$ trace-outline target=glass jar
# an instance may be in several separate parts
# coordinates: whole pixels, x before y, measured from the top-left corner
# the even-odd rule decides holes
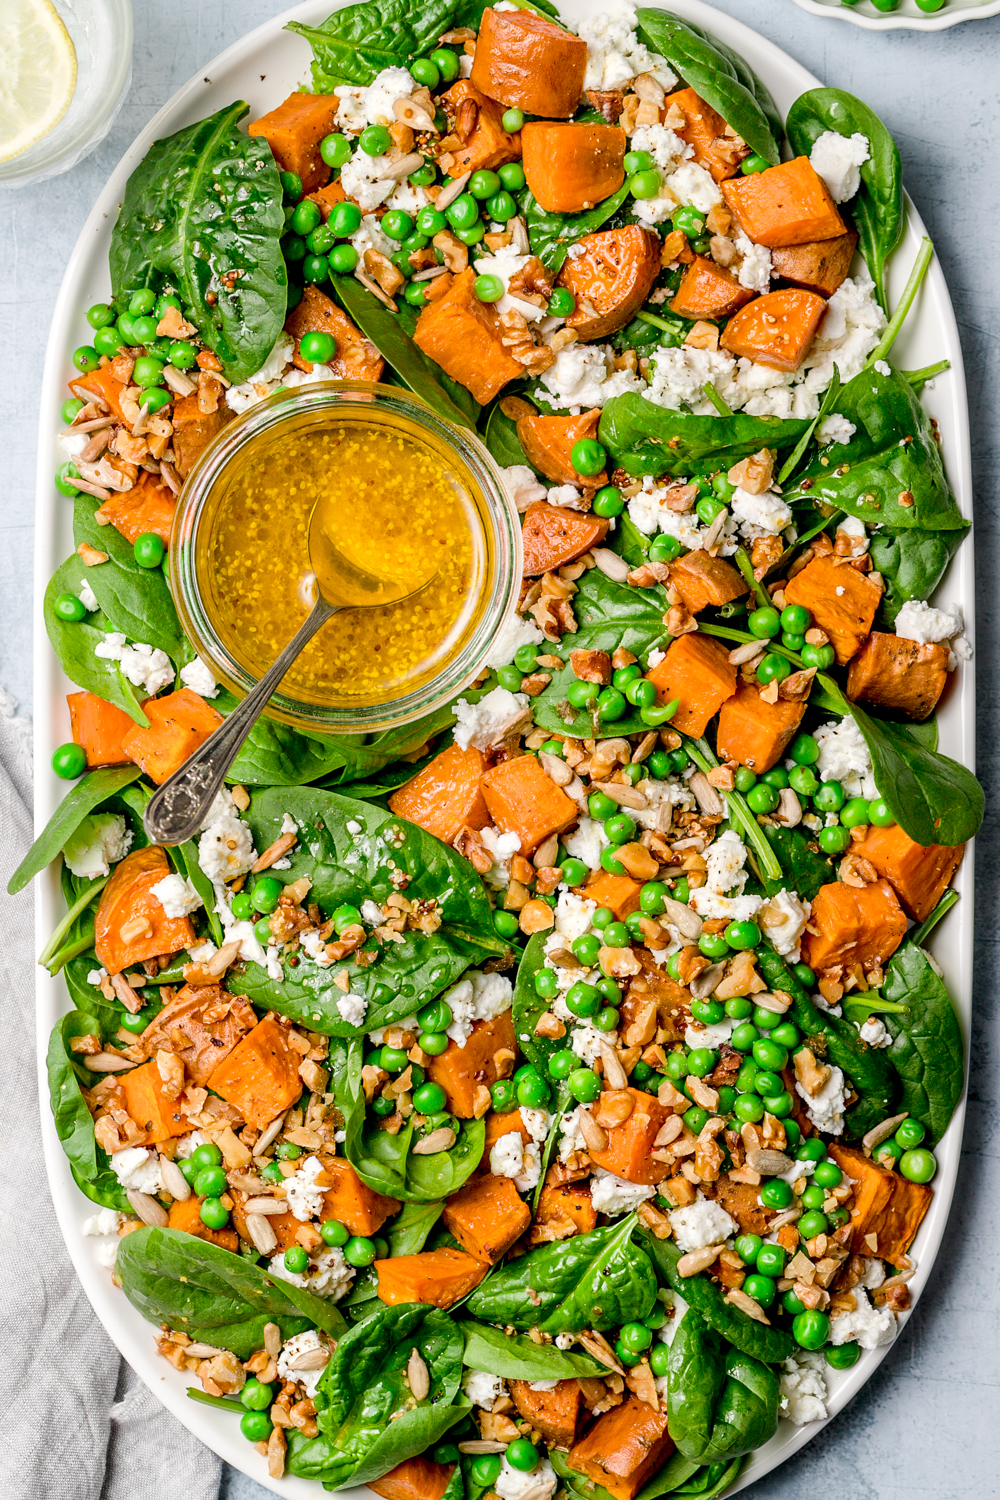
[[[228,424],[208,446],[185,483],[178,502],[170,545],[170,584],[181,623],[202,658],[226,687],[241,697],[271,661],[251,662],[226,641],[233,631],[218,598],[218,566],[212,555],[229,488],[258,458],[275,457],[277,442],[330,429],[337,421],[373,423],[436,452],[476,508],[477,580],[465,611],[429,672],[396,691],[385,691],[372,702],[293,689],[273,695],[267,714],[307,732],[352,734],[393,728],[427,715],[456,696],[476,678],[502,624],[517,603],[522,561],[520,519],[492,458],[475,434],[441,417],[416,396],[395,387],[340,381],[312,384],[274,393]],[[288,640],[301,621],[289,619]],[[301,609],[313,602],[299,592]],[[336,617],[323,632],[336,630]]]

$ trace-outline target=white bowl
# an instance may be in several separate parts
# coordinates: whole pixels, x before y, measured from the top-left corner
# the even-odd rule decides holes
[[[928,13],[921,11],[914,0],[902,0],[897,10],[890,12],[881,12],[868,0],[861,0],[857,5],[848,5],[839,0],[793,0],[802,9],[819,17],[843,19],[867,30],[884,31],[895,29],[909,29],[923,31],[937,31],[969,21],[983,19],[1000,13],[1000,0],[945,0],[944,6],[938,12]]]

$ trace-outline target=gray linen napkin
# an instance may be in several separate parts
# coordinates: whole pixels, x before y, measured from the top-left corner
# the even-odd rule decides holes
[[[30,723],[14,716],[12,699],[0,692],[0,1031],[4,1060],[0,1100],[0,1323],[0,1408],[6,1416],[0,1454],[0,1494],[21,1500],[216,1500],[221,1462],[168,1412],[123,1360],[97,1320],[66,1252],[48,1194],[40,1140],[34,1024],[34,945],[31,889],[7,897],[6,885],[32,839]]]

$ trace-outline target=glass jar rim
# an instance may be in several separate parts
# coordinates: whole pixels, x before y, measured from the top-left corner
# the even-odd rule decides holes
[[[306,414],[347,407],[357,409],[373,404],[414,424],[445,444],[456,464],[481,492],[486,503],[481,517],[493,561],[479,620],[461,650],[435,677],[393,700],[369,706],[314,704],[279,692],[270,700],[266,715],[307,733],[352,734],[395,729],[434,712],[470,685],[481,672],[499,629],[516,603],[522,570],[522,549],[519,516],[500,469],[476,433],[436,413],[421,397],[397,387],[358,381],[322,381],[278,391],[251,406],[223,427],[202,453],[181,489],[171,533],[168,580],[182,626],[198,653],[225,687],[240,697],[258,680],[232,655],[212,623],[195,564],[199,526],[215,482],[250,441]]]

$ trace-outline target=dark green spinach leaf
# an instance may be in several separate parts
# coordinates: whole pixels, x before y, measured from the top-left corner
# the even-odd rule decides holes
[[[10,880],[8,886],[9,893],[14,894],[25,886],[54,859],[85,818],[129,784],[137,780],[142,774],[140,767],[128,766],[117,768],[104,768],[89,772],[66,795]]]
[[[706,1464],[742,1455],[764,1444],[773,1436],[777,1426],[779,1383],[776,1374],[765,1364],[736,1350],[727,1349],[718,1335],[692,1306],[684,1315],[672,1339],[669,1352],[668,1391],[669,1430],[679,1450],[688,1458]]]
[[[471,1321],[463,1321],[462,1326],[465,1336],[464,1364],[471,1369],[483,1371],[509,1379],[532,1381],[581,1377],[599,1377],[606,1373],[606,1368],[590,1355],[558,1349],[554,1344],[538,1344],[526,1336],[509,1335],[499,1328]]]
[[[723,469],[765,447],[781,450],[792,448],[809,425],[809,421],[747,416],[739,412],[729,417],[705,416],[669,410],[631,392],[611,399],[603,408],[598,435],[617,465],[633,475],[690,474],[694,472]]]
[[[86,578],[111,629],[125,634],[129,640],[145,642],[165,652],[178,669],[194,659],[195,654],[181,627],[162,568],[142,568],[136,561],[132,544],[112,525],[99,525],[95,517],[96,506],[93,498],[81,492],[74,502],[74,539],[77,544],[86,543],[108,554],[108,562],[86,569]]]
[[[599,229],[628,202],[629,186],[627,180],[621,188],[591,209],[578,214],[564,214],[550,213],[542,209],[529,190],[524,196],[523,213],[528,233],[531,251],[554,273],[561,269],[570,245]]]
[[[54,609],[56,597],[66,592],[78,595],[84,578],[100,568],[88,569],[75,553],[54,572],[46,588],[43,603],[43,616],[50,643],[66,675],[79,687],[92,692],[122,709],[140,726],[148,727],[149,721],[141,706],[139,691],[128,681],[113,661],[99,658],[93,653],[113,627],[101,610],[90,612],[84,620],[71,622],[60,619]]]
[[[331,93],[336,86],[344,84],[369,85],[384,68],[402,66],[435,46],[439,37],[453,25],[459,6],[455,0],[427,0],[418,9],[405,0],[368,0],[336,11],[317,28],[294,20],[286,28],[304,37],[313,49],[312,79],[314,93]]]
[[[531,467],[521,445],[517,434],[516,423],[503,412],[498,399],[489,411],[483,436],[483,440],[492,456],[501,467],[520,465]]]
[[[909,600],[929,600],[940,582],[953,556],[964,539],[965,531],[953,529],[944,531],[915,531],[877,532],[871,535],[869,549],[873,566],[880,572],[887,586],[880,607],[880,612],[886,625],[891,628],[902,605]]]
[[[518,969],[513,998],[513,1018],[518,1045],[525,1056],[544,1077],[548,1076],[547,1067],[548,1059],[565,1045],[565,1041],[536,1036],[534,1028],[541,1015],[548,1010],[548,1002],[539,997],[535,989],[535,976],[544,966],[546,932],[537,932],[530,937],[525,947]]]
[[[961,1096],[964,1083],[964,1046],[960,1026],[947,990],[921,946],[907,941],[890,960],[882,993],[886,1001],[906,1007],[902,1013],[879,1012],[880,1018],[893,1038],[887,1054],[902,1083],[899,1107],[928,1127],[930,1145],[936,1143],[945,1132]]]
[[[676,1267],[682,1253],[672,1241],[660,1240],[640,1228],[635,1238],[651,1259],[661,1279],[683,1298],[712,1328],[743,1354],[772,1365],[788,1358],[795,1348],[791,1335],[779,1327],[759,1323],[728,1302],[723,1287],[703,1274],[682,1278]]]
[[[812,901],[820,887],[836,879],[832,863],[826,856],[810,847],[811,842],[799,828],[786,828],[773,825],[765,828],[765,834],[781,864],[782,876],[776,880],[765,879],[764,884],[768,894],[773,895],[783,888],[793,889],[805,900]]]
[[[973,837],[982,823],[986,804],[981,786],[971,771],[943,754],[925,747],[910,731],[911,727],[871,717],[853,703],[850,710],[871,752],[875,782],[899,824],[918,844],[955,846]]]
[[[77,1054],[69,1051],[70,1038],[94,1034],[105,1040],[108,1033],[100,1018],[92,1012],[72,1011],[62,1017],[51,1033],[47,1056],[47,1071],[51,1104],[57,1132],[76,1184],[88,1198],[101,1205],[129,1212],[130,1206],[116,1176],[110,1168],[108,1155],[96,1142],[92,1117],[80,1087],[94,1088],[103,1075],[90,1074]]]

